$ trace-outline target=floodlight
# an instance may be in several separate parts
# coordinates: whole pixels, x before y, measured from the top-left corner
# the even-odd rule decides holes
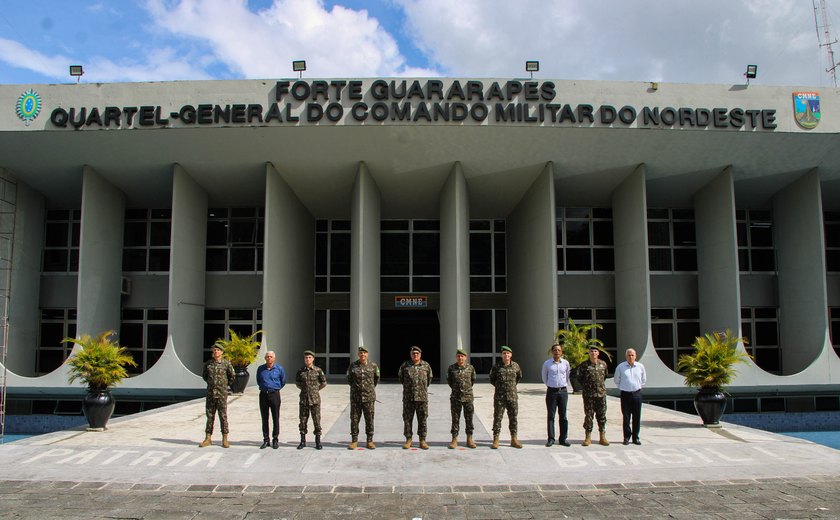
[[[540,70],[540,68],[539,61],[526,61],[525,66],[526,73],[527,72],[536,72]]]
[[[79,81],[80,77],[84,74],[83,67],[82,65],[70,65],[69,68],[69,75],[72,77],[76,77],[77,79],[77,84]]]
[[[756,78],[757,74],[757,65],[747,65],[747,67],[746,71],[744,75],[745,75],[747,79],[752,79]]]

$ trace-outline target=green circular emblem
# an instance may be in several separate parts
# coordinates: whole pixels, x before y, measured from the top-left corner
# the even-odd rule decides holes
[[[41,100],[39,94],[31,89],[20,95],[17,104],[17,116],[28,126],[38,115],[41,109]]]

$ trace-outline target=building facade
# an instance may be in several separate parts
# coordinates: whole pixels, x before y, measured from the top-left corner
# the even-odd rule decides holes
[[[303,350],[313,348],[329,377],[342,377],[358,346],[365,345],[389,379],[416,343],[440,376],[459,347],[468,350],[480,374],[487,374],[500,345],[510,345],[528,380],[535,381],[557,330],[569,321],[602,324],[596,335],[619,362],[626,348],[635,347],[648,371],[650,396],[685,393],[675,361],[701,332],[730,329],[747,337],[755,362],[741,368],[731,391],[762,395],[839,393],[840,356],[840,118],[833,118],[836,89],[497,79],[397,79],[393,78],[0,86],[0,170],[2,174],[2,261],[8,320],[5,365],[10,396],[55,395],[71,392],[62,363],[71,351],[61,338],[113,330],[139,363],[136,374],[119,386],[122,393],[141,397],[193,395],[204,386],[198,374],[214,340],[231,329],[249,334],[259,329],[282,365],[297,366]]]

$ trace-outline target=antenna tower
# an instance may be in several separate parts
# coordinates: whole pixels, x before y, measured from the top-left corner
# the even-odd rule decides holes
[[[817,0],[812,0],[812,4],[814,8],[815,25],[819,47],[826,47],[830,67],[825,70],[831,74],[833,85],[836,89],[837,85],[837,75],[836,71],[838,63],[835,60],[832,45],[838,42],[836,39],[832,40],[830,32],[825,0],[819,0],[819,8],[817,5]],[[824,34],[821,38],[820,29],[822,29]]]

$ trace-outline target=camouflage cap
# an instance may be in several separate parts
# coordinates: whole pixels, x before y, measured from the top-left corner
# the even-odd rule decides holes
[[[214,344],[212,347],[212,349],[217,349],[224,352],[225,349],[223,345],[218,344]]]
[[[462,355],[466,356],[468,355],[466,351],[463,349],[458,348],[456,352],[457,355]]]
[[[415,345],[410,348],[410,353],[417,352],[422,354],[422,349],[418,346]]]
[[[310,355],[314,357],[315,357],[315,353],[311,350],[305,350],[303,353],[304,356]]]
[[[512,349],[508,346],[506,345],[504,345],[500,347],[500,351],[504,352],[506,351],[512,353]]]
[[[367,348],[363,346],[359,346],[358,348],[358,352],[362,352],[367,353],[368,351],[368,349]]]

